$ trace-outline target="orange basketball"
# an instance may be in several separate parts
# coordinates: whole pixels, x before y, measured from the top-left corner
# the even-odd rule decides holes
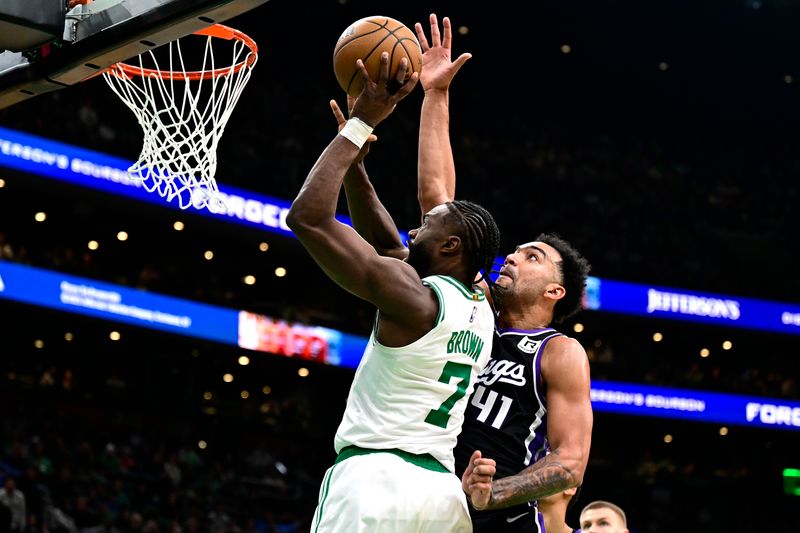
[[[371,16],[359,20],[350,25],[339,38],[334,49],[333,60],[334,72],[341,87],[351,96],[358,97],[363,88],[362,79],[356,67],[356,59],[362,59],[372,81],[377,81],[380,67],[380,56],[383,51],[388,52],[390,65],[390,80],[395,80],[401,59],[407,57],[409,65],[408,78],[414,72],[419,72],[422,67],[421,48],[414,32],[402,23],[389,17],[381,16]]]

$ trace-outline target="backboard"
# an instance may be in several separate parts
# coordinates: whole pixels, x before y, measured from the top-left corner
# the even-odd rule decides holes
[[[54,37],[49,42],[21,51],[28,43],[20,41],[15,48],[13,41],[0,55],[0,109],[41,94],[62,89],[91,78],[110,66],[212,25],[235,17],[263,4],[269,0],[96,0],[90,4],[78,6],[68,11],[64,9],[64,35]],[[47,34],[43,31],[41,39],[47,41]]]

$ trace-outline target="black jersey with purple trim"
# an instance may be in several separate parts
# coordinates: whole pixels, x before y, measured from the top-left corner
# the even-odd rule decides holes
[[[551,328],[535,330],[495,329],[491,358],[478,378],[467,408],[461,434],[454,452],[456,464],[456,473],[461,476],[474,450],[481,450],[482,456],[496,460],[497,470],[495,479],[516,474],[545,456],[549,448],[547,437],[547,414],[544,382],[541,377],[541,356],[548,341],[562,334]],[[480,512],[472,511],[474,521],[480,517],[488,518],[501,511]],[[526,505],[501,510],[504,515],[524,512]]]

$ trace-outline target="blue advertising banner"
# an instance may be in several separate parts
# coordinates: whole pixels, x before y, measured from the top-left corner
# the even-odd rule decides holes
[[[605,381],[594,381],[591,390],[592,405],[595,411],[622,414],[689,420],[704,422],[785,429],[800,430],[800,402],[758,397],[700,391]]]
[[[629,314],[791,334],[800,334],[800,305],[743,298],[637,284],[591,277],[588,282],[586,303],[588,309],[607,312]],[[90,188],[179,209],[177,202],[168,202],[159,196],[145,191],[139,181],[129,177],[127,171],[131,161],[0,127],[0,165]],[[227,212],[212,212],[206,209],[193,211],[221,220],[243,224],[291,236],[292,232],[284,222],[291,202],[227,186],[221,181],[220,190]],[[351,224],[348,218],[339,216],[342,223]],[[407,233],[401,231],[401,239],[407,239]],[[500,265],[504,259],[498,258]]]
[[[244,311],[236,311],[17,264],[0,261],[0,298],[167,332],[211,340],[251,350],[304,359],[353,369],[358,366],[368,338],[318,326],[287,323],[281,320]],[[800,430],[800,402],[693,390],[594,380],[591,389],[592,407],[598,412],[689,420],[700,422]]]
[[[588,309],[611,312],[681,320],[731,327],[770,331],[791,334],[800,334],[800,305],[676,289],[595,278],[591,278],[587,285],[586,305]]]
[[[0,298],[8,299],[58,310],[105,319],[168,332],[232,344],[236,344],[238,332],[238,313],[232,310],[123,287],[111,284],[21,265],[0,261]]]

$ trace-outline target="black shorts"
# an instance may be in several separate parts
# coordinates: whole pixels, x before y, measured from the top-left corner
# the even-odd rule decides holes
[[[545,533],[543,518],[534,507],[525,508],[515,507],[498,512],[494,512],[481,516],[472,515],[473,527],[473,533]]]

